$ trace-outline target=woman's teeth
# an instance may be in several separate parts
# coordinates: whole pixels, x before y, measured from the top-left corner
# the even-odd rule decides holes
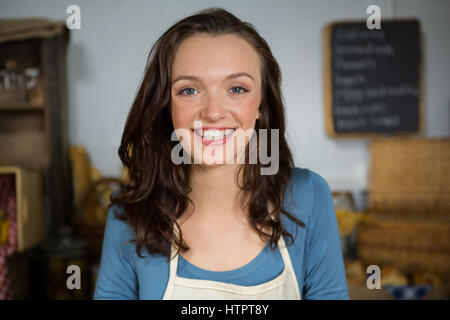
[[[197,134],[202,137],[206,140],[218,140],[222,139],[226,136],[234,132],[234,129],[219,130],[215,129],[210,129],[206,130],[198,129],[200,130],[196,130]]]

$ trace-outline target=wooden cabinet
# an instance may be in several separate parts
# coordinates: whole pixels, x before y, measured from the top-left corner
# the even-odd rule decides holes
[[[17,238],[17,252],[20,253],[41,243],[44,238],[43,209],[42,178],[40,170],[34,169],[27,169],[19,167],[0,167],[0,175],[11,175],[11,179],[14,180],[16,200]]]
[[[2,69],[7,60],[16,60],[19,70],[27,68],[38,68],[40,72],[43,101],[42,105],[33,105],[26,101],[18,103],[0,103],[0,166],[6,166],[16,174],[18,179],[24,182],[24,194],[30,192],[25,185],[32,181],[29,185],[36,189],[33,197],[37,197],[39,180],[34,172],[41,177],[42,196],[44,213],[40,220],[43,220],[45,238],[52,238],[61,224],[70,221],[72,205],[72,192],[69,155],[66,82],[66,61],[69,33],[63,22],[51,22],[47,20],[41,24],[36,20],[29,20],[16,21],[12,20],[1,21],[0,27],[6,27],[11,21],[12,29],[19,24],[17,39],[11,36],[6,39],[1,38],[2,33],[0,28],[0,65]],[[27,247],[28,240],[32,242],[36,239],[27,228],[33,228],[25,223],[21,226],[25,235],[23,245]],[[28,212],[28,222],[38,218],[35,212]],[[34,28],[32,33],[22,34],[31,28]],[[31,197],[25,196],[26,201],[30,201]],[[26,218],[26,213],[22,212],[22,218]],[[30,235],[30,239],[25,238]]]

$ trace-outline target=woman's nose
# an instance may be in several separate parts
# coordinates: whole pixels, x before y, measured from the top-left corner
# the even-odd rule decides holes
[[[220,97],[210,95],[205,99],[203,107],[200,114],[201,118],[208,121],[213,122],[214,122],[226,117],[226,113],[227,111],[226,107],[226,103],[224,99]]]

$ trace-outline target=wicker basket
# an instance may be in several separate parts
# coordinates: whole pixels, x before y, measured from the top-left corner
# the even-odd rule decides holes
[[[374,139],[371,144],[371,168],[369,174],[369,210],[400,213],[408,216],[421,216],[429,218],[437,217],[450,219],[450,139],[444,138],[396,138],[392,139]]]
[[[91,182],[82,195],[77,207],[76,214],[72,222],[75,229],[76,234],[87,241],[88,245],[87,249],[88,253],[88,262],[95,263],[100,261],[103,241],[104,231],[106,221],[110,194],[114,191],[113,187],[120,186],[121,180],[114,177],[104,177],[92,182]]]
[[[364,221],[358,228],[358,257],[367,265],[374,264],[382,266],[389,265],[394,266],[407,273],[420,271],[435,272],[450,277],[450,223],[446,221],[437,221],[416,220],[410,221],[388,218],[372,213],[368,214],[371,218]]]

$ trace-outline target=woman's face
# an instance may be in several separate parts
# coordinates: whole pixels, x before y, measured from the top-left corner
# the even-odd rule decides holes
[[[259,114],[259,108],[261,101],[261,79],[260,62],[258,54],[247,41],[235,35],[211,36],[207,34],[197,34],[186,39],[181,43],[175,55],[172,67],[171,110],[173,125],[184,149],[196,163],[200,163],[204,165],[217,165],[227,163],[236,163],[241,160]]]

